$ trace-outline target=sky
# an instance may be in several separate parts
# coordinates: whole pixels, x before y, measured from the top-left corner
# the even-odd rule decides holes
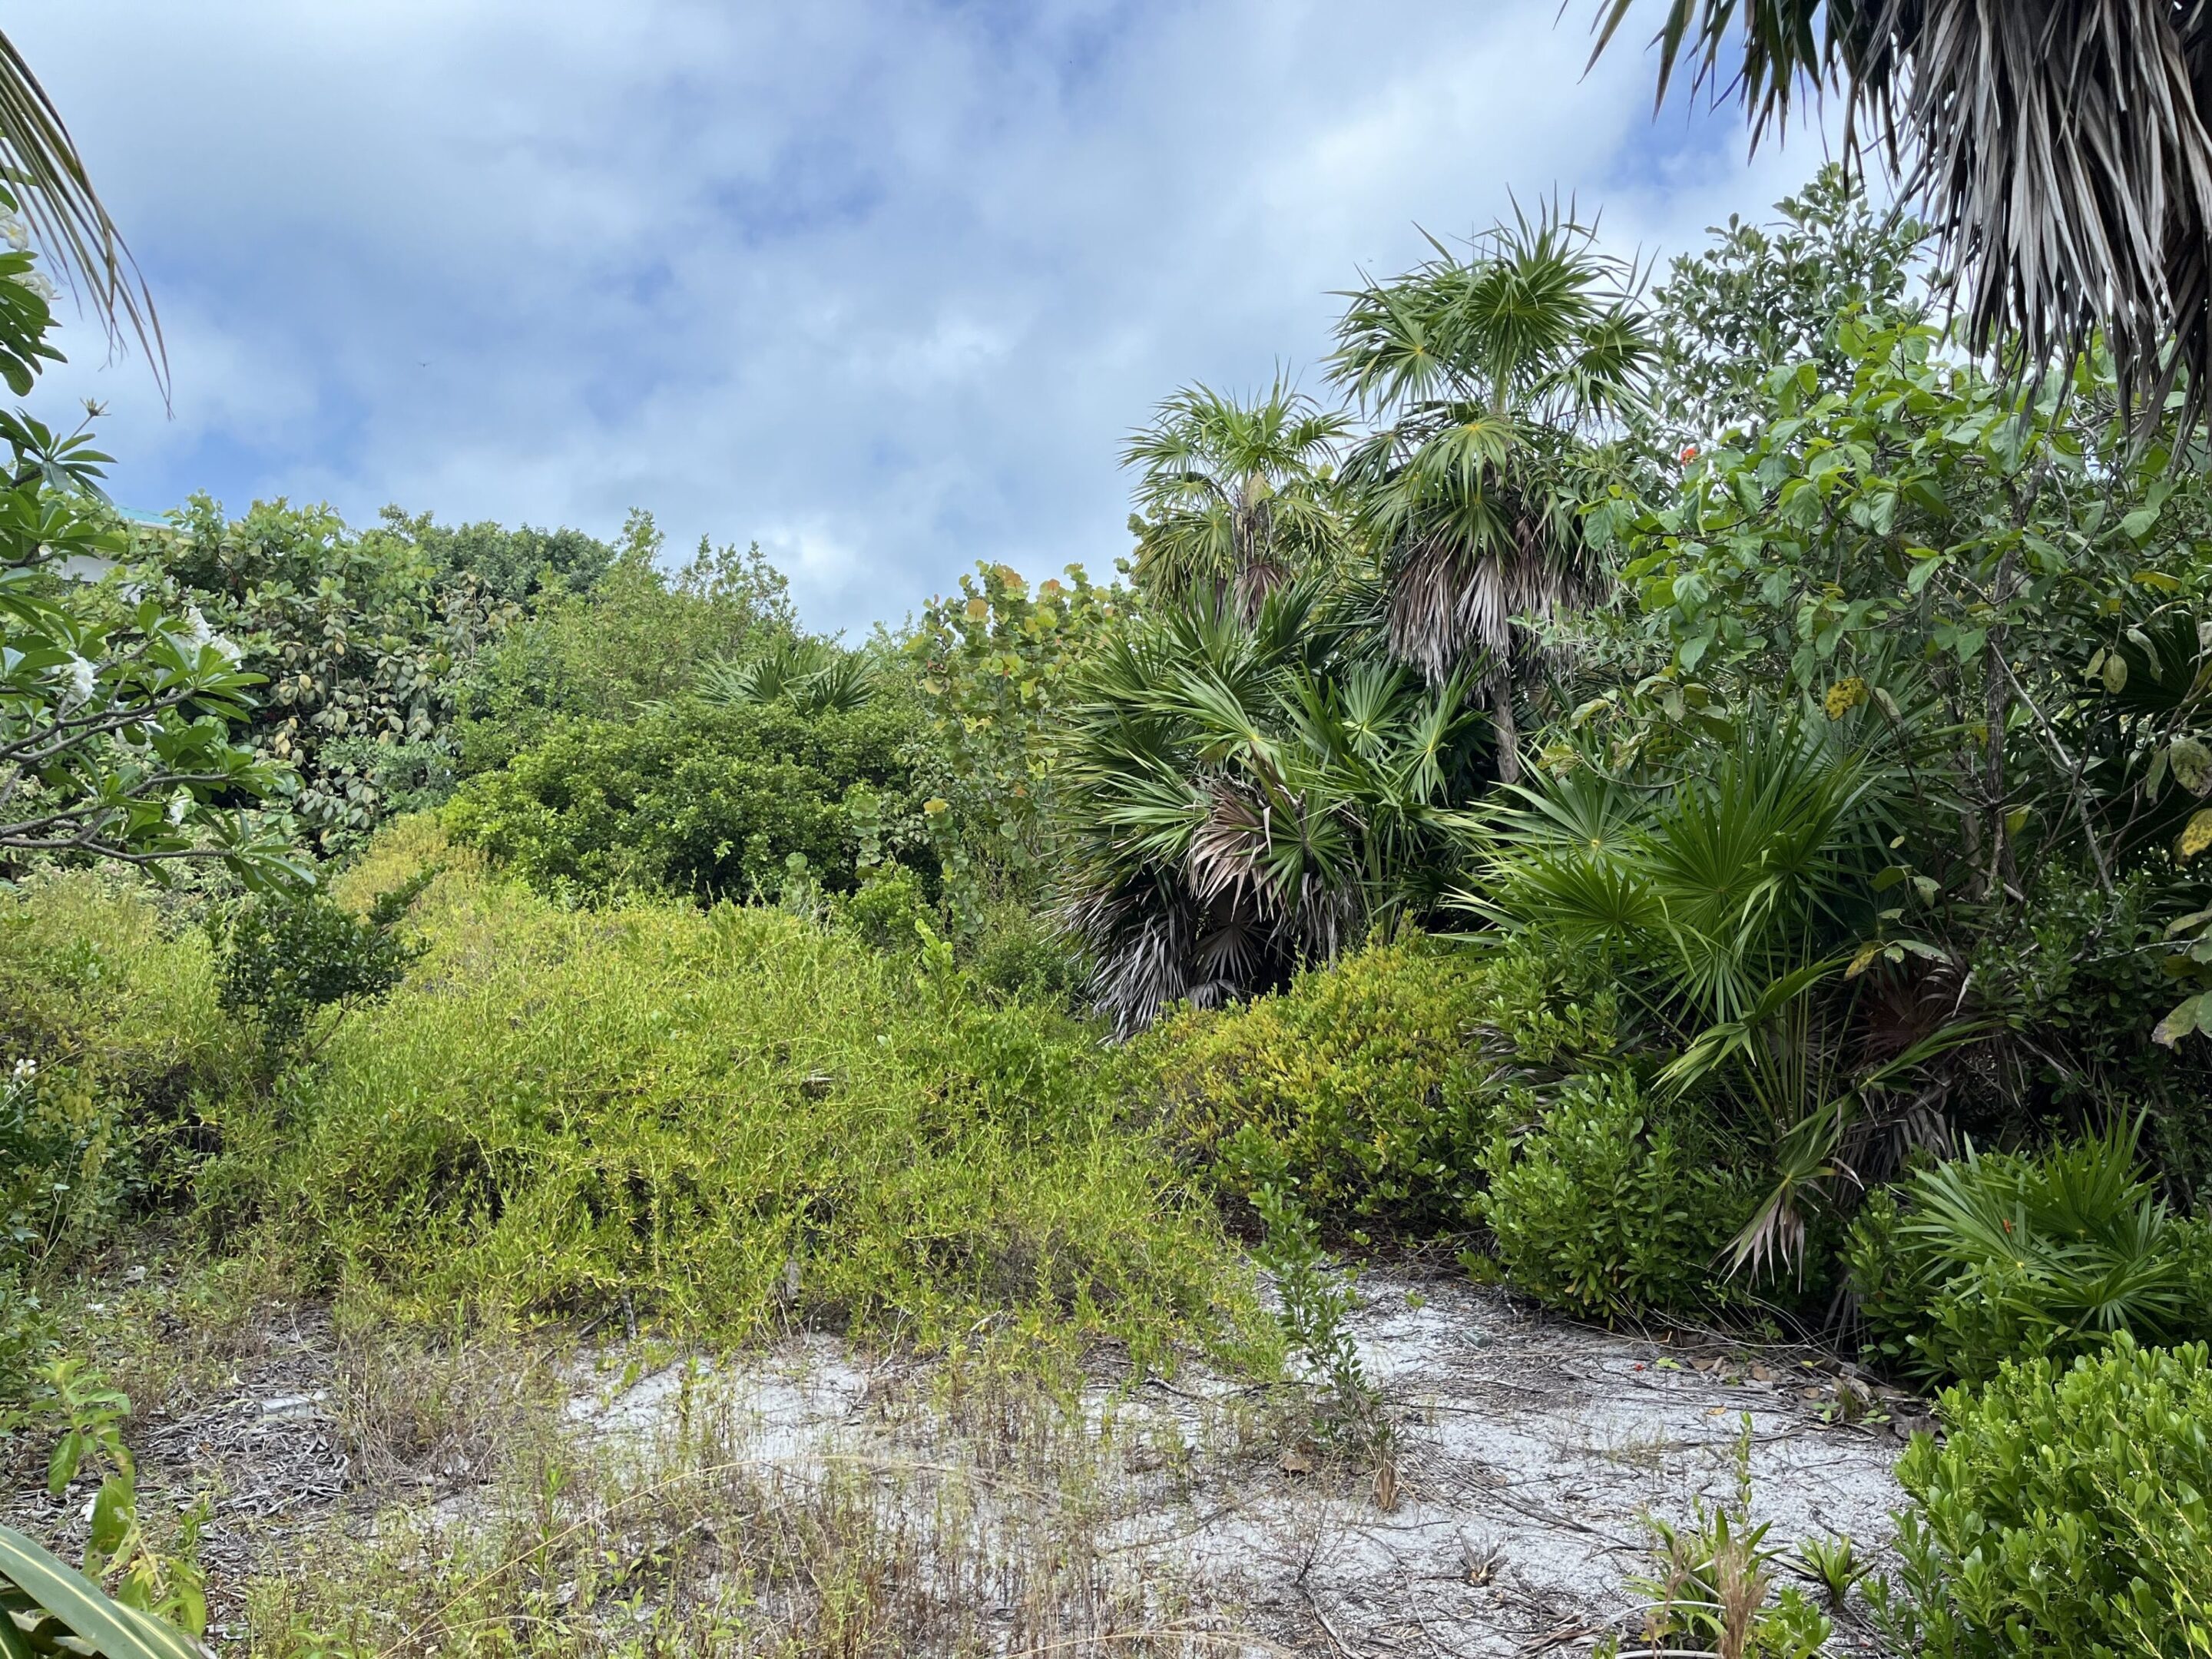
[[[74,321],[33,408],[52,419],[96,397],[119,503],[160,513],[203,489],[238,513],[257,497],[327,501],[363,524],[388,501],[449,520],[570,526],[611,537],[633,507],[650,509],[675,550],[756,539],[790,578],[805,621],[826,630],[899,621],[983,560],[1040,577],[1077,562],[1102,574],[1129,550],[1120,444],[1159,398],[1190,381],[1246,392],[1285,372],[1317,394],[1339,289],[1418,262],[1425,230],[1449,240],[1557,191],[1623,252],[1664,260],[1733,211],[1759,217],[1824,159],[1817,132],[1749,155],[1740,114],[1651,107],[1650,0],[1607,58],[1585,76],[1592,0],[53,0],[12,10],[6,27],[60,108],[155,292],[174,385],[167,410],[142,358],[111,361],[97,327]]]

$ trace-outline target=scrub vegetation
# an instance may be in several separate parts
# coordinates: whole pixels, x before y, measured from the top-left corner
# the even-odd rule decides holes
[[[1111,580],[981,567],[908,623],[856,642],[810,633],[757,547],[670,556],[644,512],[615,539],[388,512],[364,529],[319,506],[194,499],[154,527],[114,513],[89,433],[0,418],[0,1450],[48,1499],[0,1548],[15,1627],[39,1651],[182,1652],[182,1631],[263,1654],[1200,1651],[1218,1633],[1212,1602],[1117,1565],[1101,1462],[1183,1472],[1196,1451],[1115,1439],[1111,1402],[1203,1367],[1220,1446],[1398,1506],[1407,1429],[1352,1334],[1362,1259],[1435,1262],[1571,1321],[1812,1354],[1837,1417],[1938,1394],[1903,1462],[1895,1540],[1774,1542],[1753,1516],[1747,1427],[1735,1504],[1659,1522],[1642,1635],[1670,1653],[2212,1653],[2203,1427],[2212,1292],[2212,495],[2198,384],[2151,375],[2158,343],[2043,319],[2015,338],[1996,300],[1948,326],[1928,233],[1830,168],[1765,228],[1735,222],[1654,282],[1553,204],[1349,291],[1314,385],[1175,391],[1129,436],[1132,555]],[[595,1364],[713,1364],[832,1339],[838,1352],[933,1370],[941,1411],[998,1420],[1002,1462],[778,1475],[725,1413],[628,1453],[577,1437],[575,1379]],[[137,1446],[276,1352],[277,1310],[346,1397],[276,1395],[269,1413],[339,1420],[356,1519],[281,1547],[208,1531],[212,1501],[143,1502]],[[0,253],[0,368],[30,397],[53,319],[33,255]]]

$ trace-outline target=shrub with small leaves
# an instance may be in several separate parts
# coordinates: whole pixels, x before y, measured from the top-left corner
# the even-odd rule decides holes
[[[257,1029],[267,1059],[273,1060],[300,1041],[316,1011],[333,1006],[349,1006],[381,996],[399,981],[422,947],[400,931],[409,907],[437,872],[429,869],[375,898],[366,915],[357,915],[319,892],[244,900],[210,924],[220,957],[218,996],[223,1007]]]
[[[2059,1371],[2047,1358],[2006,1365],[1986,1388],[1954,1387],[1941,1398],[1944,1441],[1917,1436],[1898,1474],[1916,1507],[1899,1516],[1897,1579],[1869,1582],[1869,1601],[1893,1650],[1938,1659],[1997,1659],[2027,1654],[2199,1659],[2212,1656],[2212,1364],[2202,1343],[2170,1350],[2144,1349],[2123,1334],[2105,1352]]]
[[[1550,1105],[1537,1105],[1517,1129],[1506,1121],[1495,1130],[1478,1161],[1490,1184],[1476,1206],[1492,1235],[1498,1261],[1516,1287],[1553,1306],[1605,1319],[1703,1307],[1727,1295],[1716,1260],[1759,1201],[1754,1182],[1735,1172],[1698,1121],[1645,1102],[1632,1078],[1598,1073],[1570,1079]]]
[[[1139,1054],[1151,1064],[1172,1128],[1227,1193],[1249,1199],[1256,1188],[1247,1170],[1280,1166],[1297,1179],[1303,1200],[1320,1217],[1376,1218],[1401,1225],[1463,1224],[1486,1119],[1481,1085],[1489,1071],[1472,1039],[1490,1004],[1484,969],[1473,957],[1413,940],[1373,947],[1298,976],[1287,990],[1220,1012],[1186,1011],[1170,1018],[1139,1041]]]

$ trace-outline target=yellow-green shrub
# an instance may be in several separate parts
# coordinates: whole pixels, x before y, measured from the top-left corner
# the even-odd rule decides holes
[[[92,1066],[117,1087],[161,1101],[222,1083],[244,1054],[239,1031],[217,1005],[214,956],[204,933],[194,922],[167,915],[149,882],[132,876],[81,871],[39,875],[0,897],[0,1024],[7,1056]]]
[[[1118,1115],[1093,1030],[1030,1006],[990,1007],[929,956],[895,957],[776,910],[650,902],[574,913],[472,870],[450,870],[416,903],[429,951],[387,1001],[355,1014],[328,1040],[319,1073],[261,1126],[267,1144],[222,1174],[234,1186],[267,1170],[261,1200],[321,1272],[372,1283],[425,1310],[466,1304],[517,1316],[604,1313],[626,1303],[641,1316],[734,1340],[787,1316],[939,1343],[986,1326],[1077,1342],[1112,1335],[1152,1352],[1176,1336],[1218,1332],[1241,1281],[1207,1206],[1187,1194],[1166,1157]],[[413,861],[376,853],[346,892],[355,897]],[[416,860],[438,853],[431,831],[411,826]]]
[[[1524,956],[1484,957],[1412,938],[1352,953],[1330,968],[1302,973],[1287,990],[1218,1012],[1181,1011],[1139,1041],[1138,1056],[1158,1085],[1172,1130],[1192,1155],[1210,1164],[1222,1188],[1243,1196],[1261,1179],[1289,1179],[1314,1213],[1382,1219],[1405,1227],[1462,1224],[1480,1179],[1474,1159],[1485,1139],[1490,1078],[1501,1061],[1548,1062],[1565,1049],[1605,1046],[1610,1006],[1563,994],[1547,964]]]
[[[84,871],[39,875],[0,897],[0,1217],[14,1242],[36,1253],[67,1237],[89,1237],[119,1209],[178,1187],[188,1164],[213,1142],[203,1110],[244,1076],[251,1045],[218,1005],[213,953],[204,933],[187,919],[169,915],[149,883],[134,876]]]

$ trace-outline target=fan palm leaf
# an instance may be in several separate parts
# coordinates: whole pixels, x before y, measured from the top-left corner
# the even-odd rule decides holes
[[[1424,884],[1462,827],[1449,802],[1467,782],[1478,735],[1462,680],[1430,689],[1405,668],[1357,655],[1358,639],[1320,601],[1328,579],[1310,577],[1272,592],[1249,616],[1236,595],[1218,591],[1158,613],[1106,644],[1079,680],[1063,782],[1074,833],[1061,894],[1061,916],[1099,964],[1093,993],[1124,1030],[1138,1030],[1175,1000],[1207,1004],[1270,988],[1303,963],[1327,962],[1364,928],[1427,901]]]
[[[1137,471],[1138,575],[1152,591],[1172,599],[1210,591],[1234,591],[1249,614],[1261,599],[1298,574],[1329,562],[1342,545],[1342,527],[1331,483],[1338,444],[1348,423],[1342,412],[1326,410],[1279,378],[1265,394],[1244,403],[1200,385],[1183,389],[1161,404],[1152,423],[1132,434],[1122,450],[1122,465]]]

